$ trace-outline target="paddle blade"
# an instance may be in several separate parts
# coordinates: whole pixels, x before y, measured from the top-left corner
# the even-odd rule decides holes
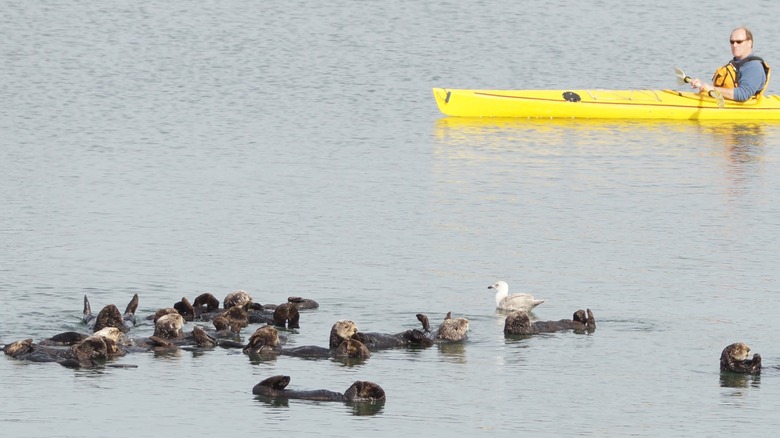
[[[718,106],[720,108],[724,108],[725,104],[725,101],[721,93],[714,89],[709,91],[709,96],[717,100]]]
[[[690,82],[691,78],[685,75],[685,74],[680,68],[676,67],[675,68],[675,72],[677,79],[678,84],[681,85]]]

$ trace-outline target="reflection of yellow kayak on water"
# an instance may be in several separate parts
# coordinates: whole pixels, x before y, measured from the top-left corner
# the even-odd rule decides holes
[[[724,107],[719,107],[718,100],[705,94],[667,90],[475,90],[434,88],[433,93],[440,111],[448,116],[469,117],[573,118],[610,119],[663,119],[698,120],[780,120],[780,95],[762,96],[743,102],[725,101]]]

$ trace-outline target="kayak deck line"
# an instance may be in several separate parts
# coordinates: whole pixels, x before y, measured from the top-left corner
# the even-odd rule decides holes
[[[618,96],[613,92],[613,100],[622,100],[635,101],[634,97],[631,95],[634,93],[641,93],[651,95],[653,97],[652,101],[662,102],[661,98],[658,94],[656,90],[629,90],[631,94],[626,97]],[[502,94],[497,94],[486,92],[474,91],[474,94],[495,97],[516,99],[560,101],[560,99],[530,97],[524,96],[517,96]],[[599,100],[606,100],[605,98],[594,95],[592,90],[584,90],[592,100],[596,101]],[[446,101],[448,101],[451,95],[451,91],[447,91],[447,97]],[[610,93],[610,90],[597,90],[602,93]],[[641,101],[645,99],[636,98],[636,101]],[[566,91],[563,93],[568,93],[573,91]],[[665,91],[671,92],[671,90],[662,90]],[[571,102],[575,104],[580,102]]]
[[[706,94],[668,89],[656,89],[614,90],[604,89],[528,90],[456,89],[433,88],[433,93],[440,111],[446,115],[456,117],[505,117],[550,118],[675,119],[706,120],[780,120],[780,97],[775,95],[762,96],[743,102],[727,101],[724,105],[716,99]]]

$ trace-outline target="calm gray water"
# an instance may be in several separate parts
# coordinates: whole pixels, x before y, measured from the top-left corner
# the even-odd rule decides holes
[[[284,357],[261,363],[221,348],[201,354],[133,354],[117,361],[138,368],[73,371],[53,364],[31,364],[0,356],[0,426],[4,436],[65,437],[177,435],[394,436],[496,435],[565,436],[770,436],[780,424],[780,336],[777,325],[780,224],[780,123],[721,124],[446,119],[438,113],[430,89],[434,86],[473,88],[675,88],[673,65],[704,78],[729,58],[728,35],[735,15],[746,17],[756,36],[756,51],[772,64],[780,62],[776,2],[753,2],[735,14],[732,2],[716,0],[703,5],[662,2],[386,2],[185,2],[141,2],[3,1],[0,10],[0,297],[0,344],[31,337],[37,340],[67,330],[80,330],[82,297],[87,293],[96,309],[112,302],[122,308],[137,291],[142,315],[209,290],[219,297],[241,288],[263,303],[281,303],[291,294],[317,299],[321,309],[304,313],[292,345],[325,345],[333,321],[352,318],[362,330],[395,332],[418,326],[413,314],[424,311],[437,323],[447,311],[471,321],[469,340],[464,344],[379,352],[359,366]],[[548,301],[534,312],[540,320],[568,318],[577,308],[593,308],[599,327],[592,336],[564,333],[507,341],[488,286],[499,279]],[[251,395],[252,385],[273,374],[290,374],[293,388],[343,391],[355,380],[374,380],[388,392],[385,405],[368,412],[349,405],[296,401],[272,405]],[[722,379],[717,366],[721,349],[740,340],[762,354],[766,368],[760,378]],[[145,322],[133,334],[147,337],[153,328]]]

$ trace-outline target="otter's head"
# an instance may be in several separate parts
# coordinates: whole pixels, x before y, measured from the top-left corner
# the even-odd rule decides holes
[[[107,359],[110,353],[106,341],[102,336],[92,335],[71,347],[72,351],[74,352],[79,363],[83,365],[94,365],[95,361]]]
[[[735,361],[740,361],[747,360],[750,356],[751,351],[748,345],[740,342],[729,345],[726,349],[731,359]]]
[[[575,311],[572,317],[572,320],[583,324],[587,324],[588,320],[587,314],[586,314],[585,310],[581,309],[580,309],[576,311]]]
[[[178,311],[174,308],[161,308],[156,311],[153,318],[153,322],[155,323],[162,317],[169,314],[178,314]]]
[[[300,315],[298,309],[293,303],[288,302],[280,305],[274,310],[273,315],[274,324],[281,327],[296,328],[300,328],[299,323]]]
[[[278,331],[272,326],[267,325],[257,329],[250,337],[248,343],[244,348],[243,352],[256,354],[273,351],[275,349],[279,346],[279,342]]]
[[[156,321],[155,326],[154,336],[163,339],[180,339],[183,335],[182,329],[185,322],[182,316],[177,313],[170,313],[161,317]]]
[[[505,334],[518,335],[525,335],[532,334],[532,327],[530,319],[528,315],[525,311],[514,311],[507,316],[505,320],[504,331]]]
[[[330,333],[329,348],[336,349],[344,341],[351,338],[358,332],[358,328],[354,322],[349,320],[340,320],[333,325]]]
[[[3,350],[6,355],[13,357],[17,357],[23,354],[33,351],[32,339],[25,339],[8,344],[3,347]]]
[[[237,306],[233,306],[221,314],[227,320],[230,327],[233,332],[238,333],[242,327],[248,327],[248,314],[246,310],[242,307]]]
[[[223,308],[227,310],[232,307],[240,307],[245,309],[252,304],[252,297],[246,292],[242,290],[239,290],[228,294],[225,298],[223,302]]]
[[[386,398],[384,390],[377,384],[369,381],[356,381],[347,389],[344,395],[349,402],[365,402],[384,401]]]
[[[338,358],[355,358],[366,359],[370,357],[370,353],[367,347],[361,342],[355,339],[347,339],[338,346],[335,352],[334,356]]]
[[[211,348],[216,347],[217,343],[216,339],[209,335],[203,328],[199,326],[195,326],[193,329],[192,334],[196,344],[197,345],[202,348]]]
[[[123,332],[117,328],[113,327],[106,327],[94,333],[95,336],[100,336],[104,338],[112,341],[116,344],[120,344],[126,342],[127,338]]]
[[[228,330],[230,327],[229,321],[224,316],[220,315],[211,320],[216,330],[220,331],[224,330]]]
[[[281,375],[277,375],[265,379],[257,384],[258,385],[269,388],[279,391],[283,390],[289,385],[290,381],[290,376]]]

